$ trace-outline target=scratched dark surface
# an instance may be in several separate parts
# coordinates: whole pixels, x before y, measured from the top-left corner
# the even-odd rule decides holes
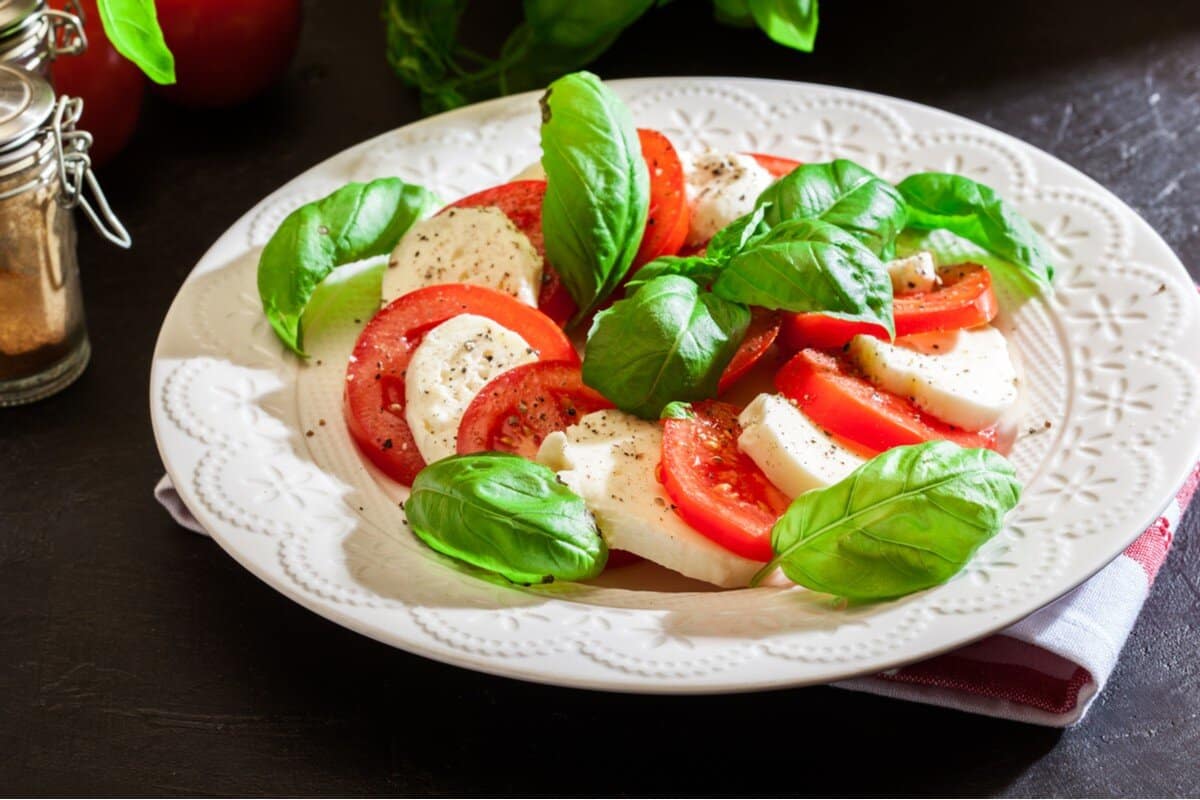
[[[375,2],[311,2],[301,52],[284,86],[251,107],[224,114],[194,115],[151,103],[135,146],[102,175],[138,244],[120,254],[85,235],[81,248],[95,357],[91,369],[72,390],[33,407],[0,412],[0,793],[197,794],[734,794],[1200,795],[1200,615],[1198,515],[1190,514],[1107,690],[1082,726],[1058,732],[822,688],[746,696],[680,699],[603,695],[541,687],[465,672],[392,650],[319,619],[258,582],[209,541],[174,527],[149,494],[161,471],[147,415],[147,374],[156,330],[180,282],[214,238],[277,185],[349,144],[417,118],[414,98],[388,75]],[[1033,0],[1003,3],[827,2],[818,53],[808,58],[711,24],[698,0],[679,0],[631,30],[595,68],[607,78],[663,74],[729,74],[800,79],[874,90],[946,108],[1014,134],[1084,170],[1145,215],[1190,266],[1200,254],[1200,4],[1192,0]],[[486,39],[487,23],[471,16],[466,24]]]

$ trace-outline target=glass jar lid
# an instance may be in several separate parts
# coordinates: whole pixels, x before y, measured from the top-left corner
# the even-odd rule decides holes
[[[0,153],[19,146],[37,134],[53,112],[55,101],[55,95],[50,83],[38,75],[13,67],[0,64]]]
[[[0,37],[4,36],[12,30],[23,26],[40,8],[45,0],[0,0]]]

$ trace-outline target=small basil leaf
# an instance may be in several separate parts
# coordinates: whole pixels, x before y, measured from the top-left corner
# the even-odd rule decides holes
[[[770,204],[763,218],[768,226],[774,226],[785,220],[813,219],[833,224],[853,235],[884,260],[892,258],[896,237],[905,225],[905,204],[896,188],[859,165],[849,160],[840,159],[829,163],[804,164],[771,185],[759,196],[758,205]]]
[[[630,296],[646,284],[663,275],[677,275],[689,278],[705,289],[716,279],[720,269],[718,264],[705,257],[691,256],[682,257],[676,256],[662,256],[642,266],[626,283],[625,288],[626,297]]]
[[[561,483],[551,469],[515,455],[503,453],[482,453],[447,457],[426,467],[417,476],[404,509],[413,532],[434,550],[499,574],[516,583],[529,584],[553,580],[583,580],[598,575],[605,565],[608,550],[584,501]]]
[[[748,0],[713,0],[714,18],[719,22],[726,25],[745,28],[754,27],[755,21],[750,9]]]
[[[659,419],[694,419],[696,415],[690,403],[673,401],[664,406]]]
[[[154,82],[160,84],[174,84],[176,80],[174,57],[165,42],[158,20],[153,0],[98,0],[97,9],[106,35],[113,47],[123,56],[134,63]]]
[[[753,239],[766,231],[765,216],[772,204],[760,201],[753,211],[735,220],[712,236],[705,249],[705,258],[718,263],[723,263],[746,248]]]
[[[999,532],[1006,514],[1018,503],[1021,488],[1010,463],[995,452],[983,449],[965,449],[944,440],[894,448],[876,456],[836,485],[808,492],[798,497],[772,529],[772,546],[777,556],[758,574],[761,578],[780,566],[790,579],[807,588],[856,600],[880,600],[898,597],[943,583],[961,570],[980,546]]]
[[[748,0],[749,9],[757,25],[775,42],[804,52],[812,52],[818,27],[818,0]]]
[[[1045,246],[1031,224],[989,187],[959,175],[931,172],[909,176],[897,186],[908,207],[908,227],[920,230],[946,229],[1018,266],[1022,274],[1044,287],[1053,279],[1054,269]]]
[[[677,275],[663,275],[647,283],[634,294],[598,314],[589,333],[582,369],[583,382],[601,393],[621,409],[647,419],[656,419],[671,400],[698,400],[715,396],[719,378],[739,347],[751,318],[748,308],[701,290],[693,280]]]
[[[640,244],[648,211],[649,177],[629,110],[594,74],[580,71],[553,82],[543,97],[541,139],[548,186],[543,203],[543,224],[547,260],[553,264],[579,309],[575,322],[585,317],[614,290],[627,273]]]
[[[301,207],[287,216],[261,252],[258,268],[258,286],[265,313],[273,329],[289,348],[302,356],[301,317],[316,287],[336,267],[390,252],[408,228],[434,205],[436,199],[429,191],[396,178],[384,178],[365,184],[352,182],[324,198]]]
[[[610,40],[639,18],[654,5],[653,0],[608,0],[604,2],[580,2],[576,0],[526,0],[523,4],[528,24],[540,42],[571,50],[586,50],[599,41]]]
[[[894,336],[891,283],[885,264],[853,236],[830,224],[806,220],[782,222],[729,261],[713,284],[712,291],[722,298],[740,303],[796,312],[819,312],[844,319],[877,323]]]

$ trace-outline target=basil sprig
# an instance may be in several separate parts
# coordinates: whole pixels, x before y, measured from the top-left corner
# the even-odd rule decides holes
[[[385,178],[366,183],[350,183],[321,199],[305,205],[290,214],[271,237],[260,256],[257,283],[265,314],[280,339],[295,352],[303,356],[301,317],[317,285],[338,266],[389,253],[409,227],[432,208],[437,199],[430,191],[395,178]]]
[[[541,128],[542,162],[548,181],[543,203],[543,226],[547,260],[552,263],[579,309],[574,321],[584,318],[614,290],[627,273],[639,247],[646,222],[649,200],[649,177],[631,115],[616,95],[591,73],[579,71],[551,83],[541,101],[543,120]]]
[[[417,476],[404,509],[413,532],[433,549],[524,585],[555,580],[584,580],[600,574],[607,560],[607,548],[583,499],[559,482],[551,469],[510,453],[487,453],[453,456],[428,465]]]
[[[780,566],[789,579],[810,589],[856,600],[881,600],[895,598],[941,584],[960,571],[978,549],[1001,529],[1005,515],[1018,504],[1021,488],[1009,461],[987,449],[965,449],[947,441],[935,441],[891,449],[873,458],[837,484],[803,494],[794,501],[772,530],[772,546],[777,556],[756,575],[755,583]]]
[[[646,419],[657,419],[665,406],[672,401],[698,400],[715,395],[720,377],[738,349],[750,320],[749,309],[702,290],[693,280],[677,275],[664,274],[646,283],[633,294],[598,314],[590,330],[582,366],[582,380],[623,410]]]
[[[1054,269],[1044,244],[1031,224],[988,186],[959,175],[929,172],[912,175],[902,181],[897,187],[907,205],[907,224],[909,228],[926,231],[942,229],[949,231],[1017,266],[1021,273],[1040,286],[1048,286],[1053,277]]]
[[[159,84],[174,84],[176,80],[174,56],[167,46],[157,18],[154,0],[98,0],[97,9],[106,35],[113,47],[123,56],[138,66],[150,79]]]

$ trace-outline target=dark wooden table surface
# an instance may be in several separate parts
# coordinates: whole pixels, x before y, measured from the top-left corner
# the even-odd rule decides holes
[[[348,145],[418,118],[416,99],[390,76],[382,56],[382,29],[373,0],[310,1],[301,49],[284,85],[250,106],[226,113],[191,114],[152,101],[135,144],[101,176],[136,240],[135,250],[119,253],[86,234],[80,246],[95,360],[81,380],[64,394],[30,407],[0,412],[0,793],[201,794],[910,794],[1091,795],[1200,794],[1200,546],[1195,512],[1188,518],[1108,688],[1084,723],[1065,733],[822,688],[742,696],[695,698],[633,697],[554,689],[480,675],[414,657],[350,633],[294,605],[243,570],[210,541],[175,527],[149,493],[161,472],[146,408],[152,346],[168,304],[195,261],[230,223],[281,183]],[[632,29],[594,68],[605,77],[687,74],[726,74],[798,79],[868,89],[939,106],[1012,133],[1089,173],[1144,215],[1190,266],[1200,259],[1200,8],[1196,0],[1028,0],[1002,3],[826,2],[818,54],[805,57],[710,23],[699,0],[679,0]]]

